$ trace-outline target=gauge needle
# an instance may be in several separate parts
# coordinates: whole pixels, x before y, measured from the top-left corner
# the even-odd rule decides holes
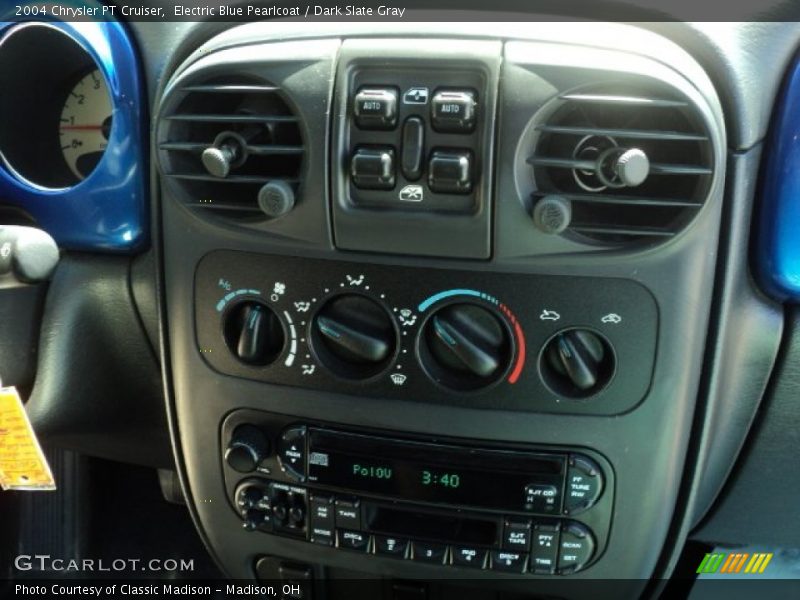
[[[63,130],[102,130],[103,126],[101,125],[68,125],[66,126],[61,126],[60,129]]]

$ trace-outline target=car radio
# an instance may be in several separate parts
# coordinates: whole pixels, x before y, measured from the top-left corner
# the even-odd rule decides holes
[[[291,417],[241,409],[228,416],[222,427],[223,468],[228,496],[245,529],[295,538],[330,548],[439,565],[539,575],[568,574],[589,567],[601,553],[608,538],[614,486],[612,469],[603,457],[588,449],[543,448],[508,444],[488,444],[438,438],[402,437],[371,431],[355,431],[319,422],[299,422]]]

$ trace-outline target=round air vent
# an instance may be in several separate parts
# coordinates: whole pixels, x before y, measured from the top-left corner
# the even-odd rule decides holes
[[[532,201],[534,217],[553,214],[551,206],[560,208],[558,228],[543,220],[538,224],[580,242],[618,247],[636,243],[658,243],[679,233],[699,211],[710,191],[714,166],[712,141],[699,109],[668,85],[605,85],[587,87],[562,94],[540,112],[535,123],[534,148],[527,161],[535,183]]]
[[[162,173],[179,191],[179,197],[190,209],[225,220],[240,223],[255,223],[279,216],[292,209],[300,184],[304,147],[299,120],[278,87],[248,78],[227,77],[195,82],[174,89],[164,103],[158,129],[158,149]]]

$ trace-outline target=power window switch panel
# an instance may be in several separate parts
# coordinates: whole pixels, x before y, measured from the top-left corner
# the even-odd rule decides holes
[[[395,153],[392,147],[373,148],[358,148],[351,159],[351,176],[354,184],[358,189],[392,190],[395,185]]]
[[[398,113],[397,107],[398,101],[398,91],[394,88],[361,88],[356,94],[354,102],[354,115],[357,126],[362,129],[373,130],[389,130],[396,128]]]
[[[439,193],[468,194],[472,191],[473,169],[473,157],[471,152],[466,150],[438,150],[433,152],[430,160],[428,172],[428,184],[431,191]]]

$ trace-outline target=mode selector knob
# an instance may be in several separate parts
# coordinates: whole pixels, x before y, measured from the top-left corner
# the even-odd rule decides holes
[[[251,425],[240,425],[234,430],[224,456],[226,463],[237,472],[246,473],[254,471],[262,461],[269,456],[270,444],[265,434],[258,427]]]
[[[324,304],[313,319],[311,336],[313,347],[321,362],[336,375],[350,379],[366,379],[376,375],[385,369],[394,356],[397,344],[397,334],[392,318],[383,306],[368,297],[357,294],[345,294],[333,298]]]
[[[475,304],[461,303],[446,306],[436,311],[425,323],[420,344],[420,354],[424,368],[432,378],[446,387],[462,390],[473,390],[488,386],[502,377],[511,362],[513,351],[512,341],[507,327],[493,311]]]

